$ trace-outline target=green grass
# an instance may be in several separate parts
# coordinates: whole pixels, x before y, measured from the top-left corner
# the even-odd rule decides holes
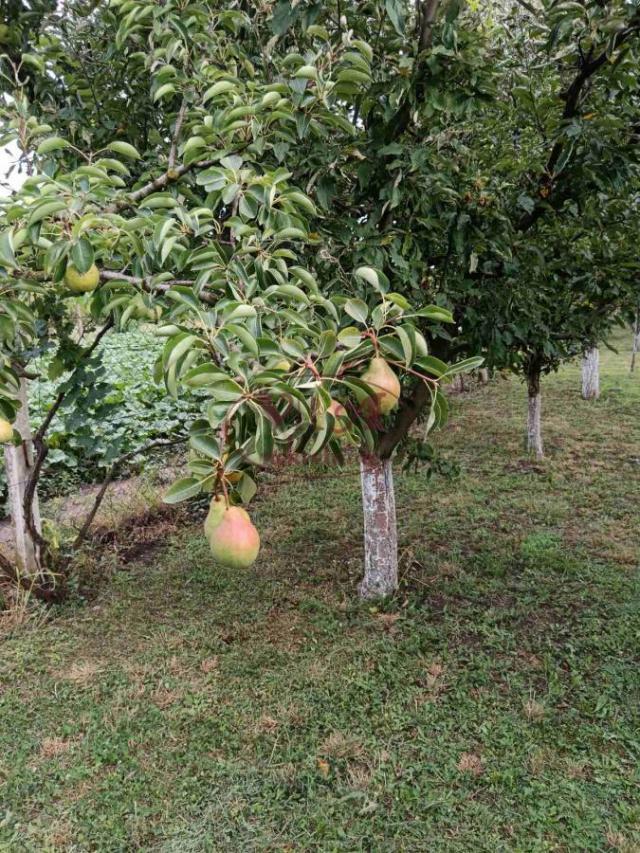
[[[640,751],[638,525],[640,454],[640,374],[627,378],[627,352],[603,354],[603,397],[597,404],[580,401],[577,368],[545,382],[547,461],[533,465],[522,453],[525,394],[518,382],[502,380],[454,399],[452,423],[440,441],[444,453],[461,464],[460,479],[427,483],[422,473],[397,477],[403,588],[397,598],[380,609],[357,604],[355,591],[361,568],[359,485],[353,468],[329,478],[288,470],[280,484],[266,484],[252,512],[265,543],[257,567],[241,575],[213,565],[198,528],[183,529],[100,583],[96,599],[61,610],[44,627],[15,630],[0,650],[0,850],[15,851],[359,851],[636,851],[640,849]]]

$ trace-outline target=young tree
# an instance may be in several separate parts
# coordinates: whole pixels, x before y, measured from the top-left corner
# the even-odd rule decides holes
[[[590,1],[583,3],[497,3],[495,39],[509,84],[476,130],[481,137],[475,148],[485,198],[490,199],[494,222],[502,222],[503,236],[497,235],[489,220],[478,230],[467,270],[458,268],[458,279],[448,279],[447,291],[461,324],[461,342],[487,354],[488,363],[523,374],[528,388],[527,444],[530,451],[542,457],[541,414],[541,376],[603,339],[613,324],[629,313],[637,271],[636,253],[629,238],[636,218],[638,175],[637,119],[638,100],[635,72],[639,58],[640,13],[635,4]]]

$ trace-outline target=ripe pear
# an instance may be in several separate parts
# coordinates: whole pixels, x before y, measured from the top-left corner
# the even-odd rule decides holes
[[[100,276],[97,266],[94,263],[85,273],[81,273],[71,264],[67,266],[65,274],[65,284],[75,293],[84,293],[93,292],[99,284]]]
[[[230,568],[239,569],[247,568],[254,563],[258,555],[260,544],[260,537],[247,512],[240,507],[230,506],[224,508],[221,520],[211,531],[209,538],[212,555],[216,561]]]
[[[0,443],[8,443],[12,440],[13,436],[13,427],[11,423],[4,418],[0,418]]]
[[[348,419],[347,412],[344,406],[336,400],[332,400],[327,410],[335,419],[333,434],[337,437],[342,437],[347,431],[347,425]]]
[[[204,523],[204,527],[205,535],[210,538],[212,531],[221,522],[226,506],[226,500],[221,496],[216,496],[211,502],[208,514]]]
[[[398,406],[401,390],[401,386],[398,378],[383,357],[375,356],[371,360],[367,369],[360,378],[369,385],[376,395],[376,404],[369,395],[362,405],[366,414],[380,413],[385,416]]]

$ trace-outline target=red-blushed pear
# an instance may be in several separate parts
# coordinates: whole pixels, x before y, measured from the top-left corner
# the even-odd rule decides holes
[[[333,433],[336,437],[341,437],[347,433],[347,421],[348,417],[347,412],[344,406],[336,400],[332,400],[327,411],[334,417],[335,421]]]
[[[216,496],[211,502],[207,516],[204,523],[204,529],[206,537],[209,539],[213,530],[221,522],[226,507],[226,503],[223,496]]]
[[[13,436],[13,427],[11,423],[5,419],[0,418],[0,443],[8,443],[12,440]]]
[[[95,291],[99,283],[100,277],[99,270],[94,263],[85,273],[81,273],[71,264],[67,266],[65,274],[65,282],[69,289],[75,293],[86,293]]]
[[[230,506],[223,510],[222,517],[218,524],[212,529],[209,538],[211,552],[215,560],[225,566],[236,569],[242,569],[247,568],[253,564],[257,558],[260,546],[260,537],[247,512],[240,507]]]
[[[368,415],[376,414],[387,415],[397,407],[401,392],[400,380],[389,366],[385,359],[380,356],[375,356],[371,360],[367,369],[360,378],[370,386],[376,397],[376,403],[369,395],[362,402],[363,411]]]

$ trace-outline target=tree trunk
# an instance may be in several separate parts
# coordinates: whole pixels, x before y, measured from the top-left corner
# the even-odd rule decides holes
[[[596,346],[588,348],[584,351],[582,363],[582,397],[586,400],[593,400],[598,399],[600,393],[599,378],[599,350]]]
[[[640,307],[637,312],[634,327],[634,333],[630,371],[634,372],[637,353],[640,352]]]
[[[540,373],[539,372],[528,375],[528,414],[527,437],[527,448],[528,452],[535,455],[538,460],[542,459],[544,455],[541,428],[541,404]]]
[[[365,570],[364,577],[359,589],[360,596],[365,599],[383,598],[392,594],[398,589],[397,539],[396,514],[392,464],[390,459],[381,459],[374,455],[361,455],[360,464],[364,522],[364,540]]]
[[[489,383],[489,372],[488,368],[479,368],[478,375],[480,383],[484,385]]]
[[[27,527],[23,503],[25,486],[33,466],[34,459],[32,437],[29,419],[27,389],[27,380],[21,379],[19,398],[22,405],[18,412],[14,427],[20,434],[23,440],[19,446],[7,445],[5,449],[5,460],[9,497],[9,503],[16,550],[16,563],[19,570],[28,575],[35,575],[40,568],[38,548]],[[33,514],[36,530],[41,533],[41,522],[37,494],[33,502]]]

